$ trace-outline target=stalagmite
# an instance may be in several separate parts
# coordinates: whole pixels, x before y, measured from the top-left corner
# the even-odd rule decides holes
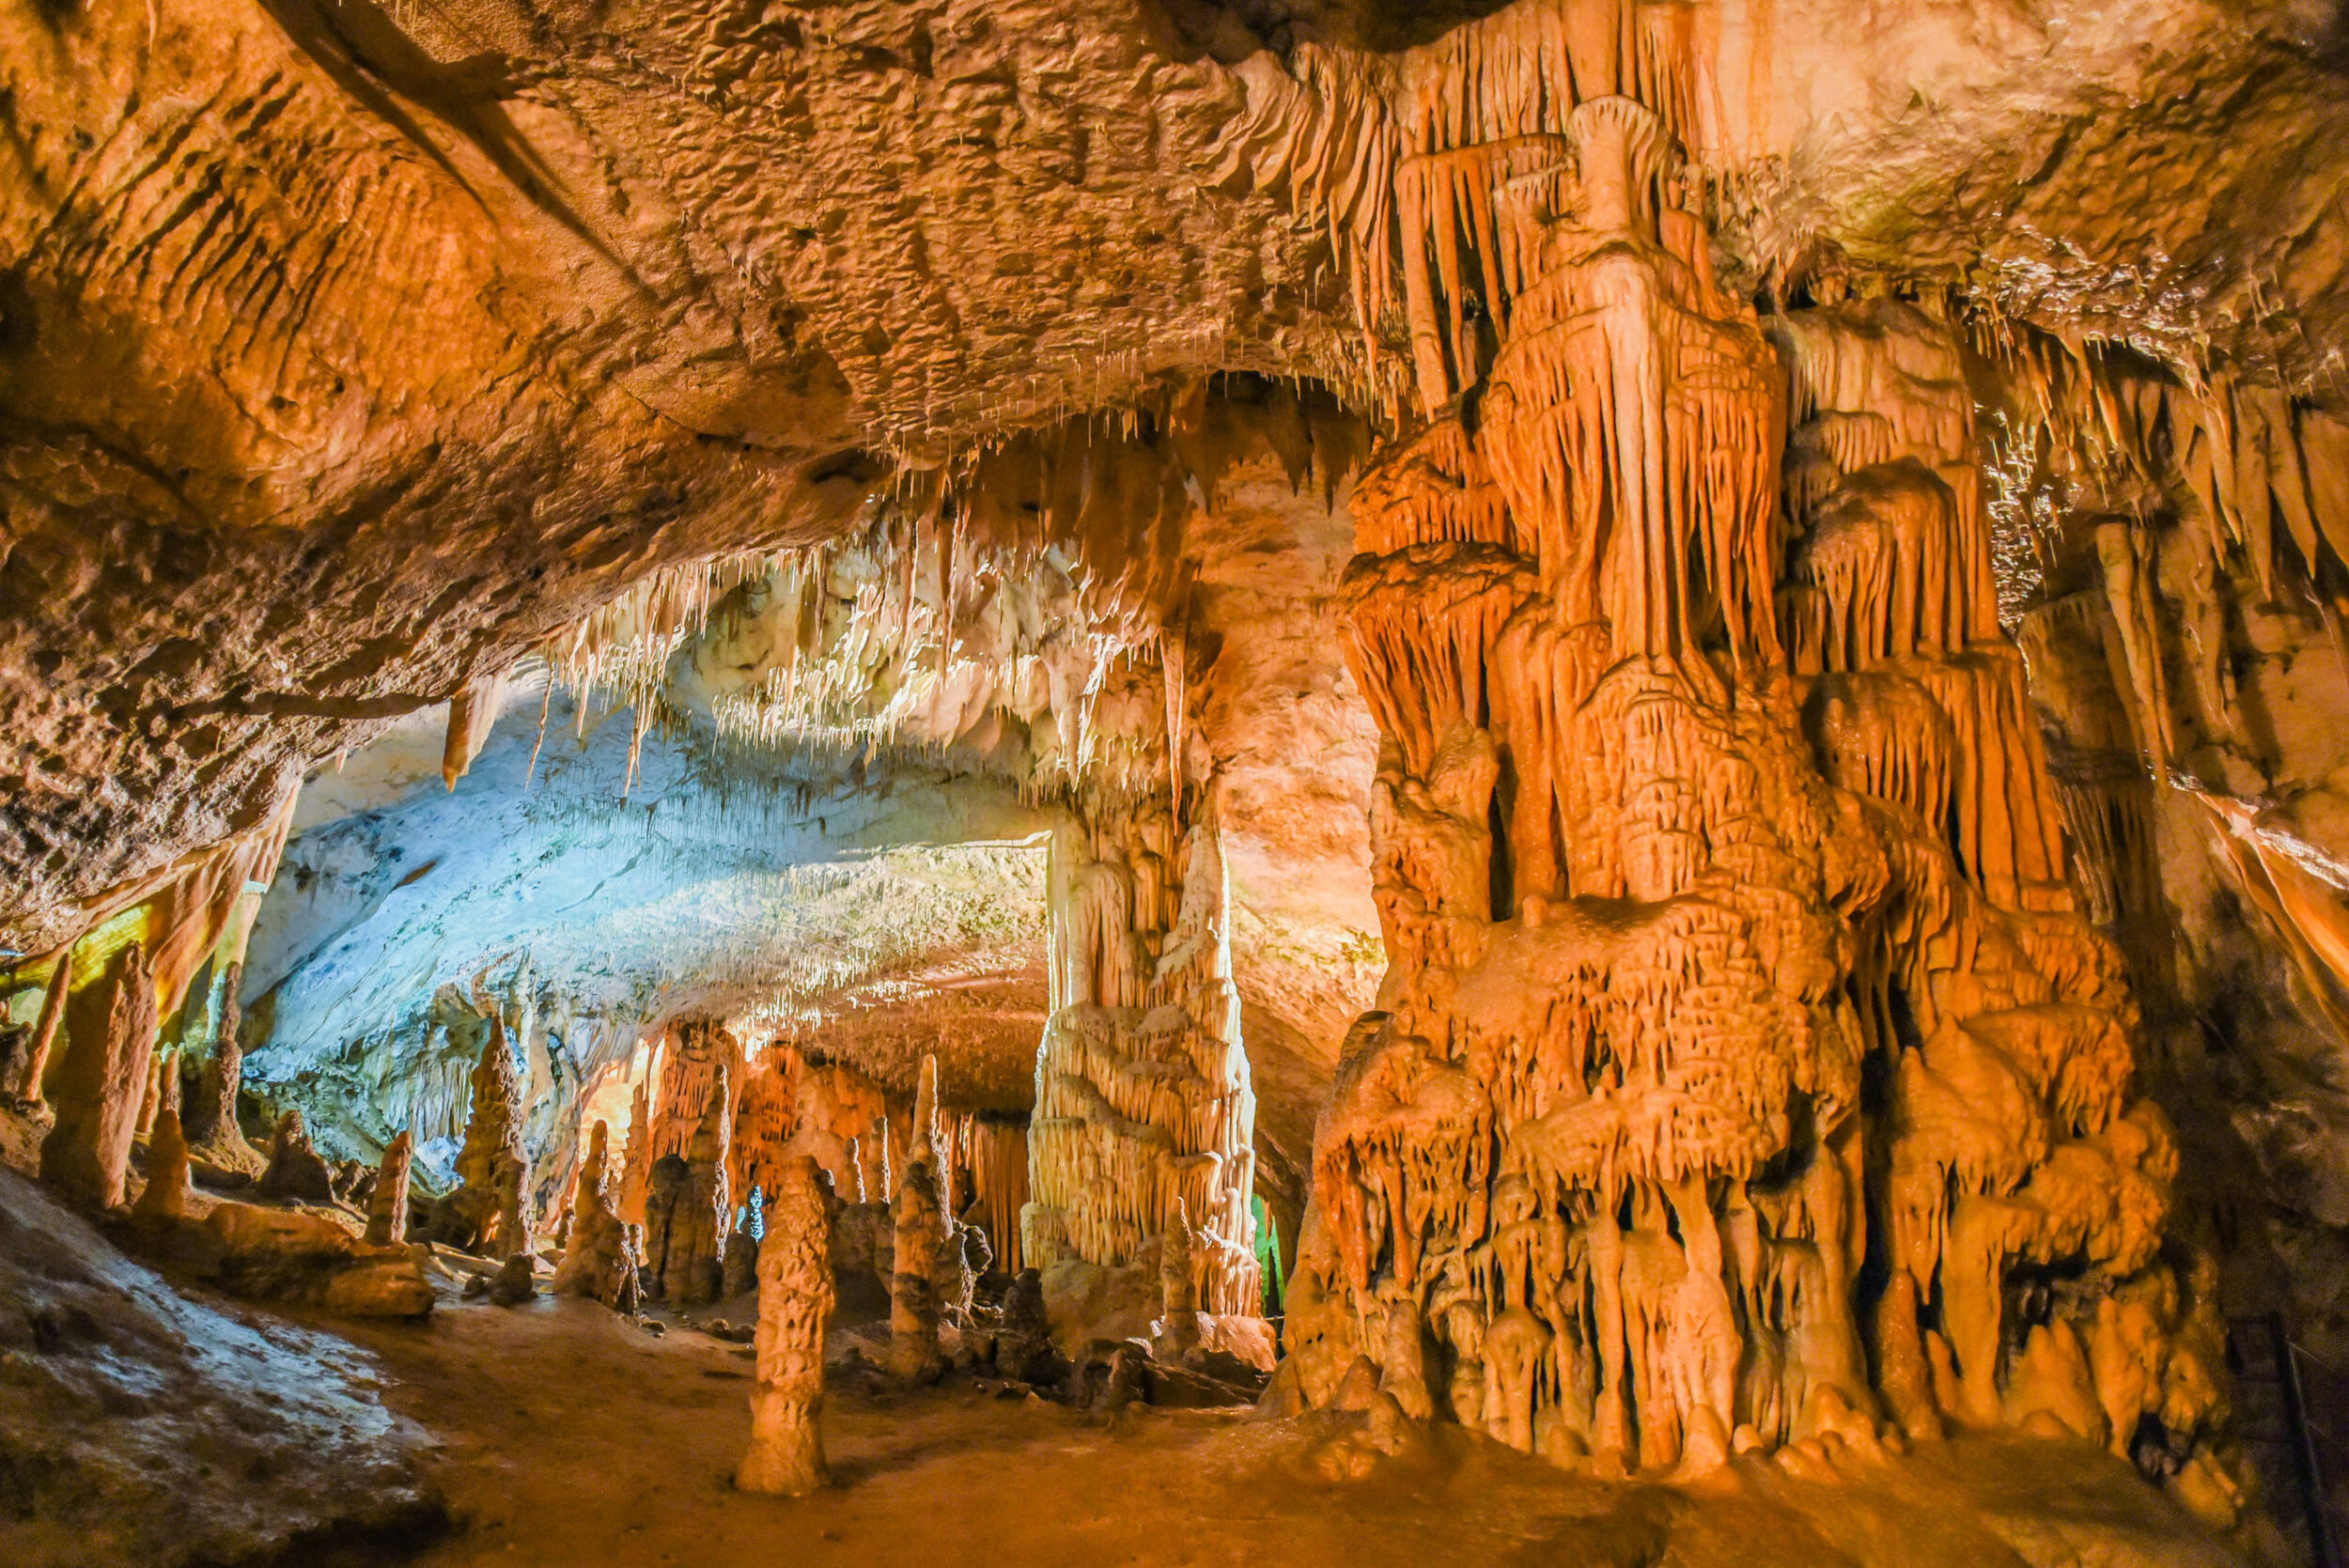
[[[931,1298],[941,1320],[960,1325],[967,1317],[978,1271],[972,1264],[972,1253],[987,1249],[985,1238],[956,1217],[953,1205],[951,1140],[942,1128],[939,1109],[939,1066],[935,1053],[925,1053],[919,1078],[907,1157],[909,1167],[919,1164],[929,1172],[939,1207],[939,1239],[934,1257]]]
[[[373,1191],[369,1197],[365,1240],[375,1247],[404,1243],[409,1224],[409,1195],[412,1156],[412,1136],[404,1130],[397,1134],[385,1148]]]
[[[192,1090],[183,1094],[182,1124],[192,1147],[209,1149],[224,1141],[241,1139],[237,1115],[237,1098],[241,1086],[241,1049],[238,1037],[241,1017],[239,996],[242,971],[241,964],[228,965],[222,983],[222,1004],[210,1058],[197,1072]]]
[[[332,1171],[311,1143],[299,1109],[289,1109],[278,1119],[266,1169],[256,1186],[256,1191],[267,1198],[321,1203],[334,1202]]]
[[[41,1145],[40,1177],[72,1202],[94,1208],[110,1208],[124,1201],[126,1172],[157,1031],[157,1001],[141,945],[133,942],[117,954],[99,979],[71,996],[67,1010],[68,1052],[58,1074],[54,1098],[55,1124]]]
[[[597,1299],[619,1311],[632,1311],[639,1292],[638,1262],[631,1246],[629,1229],[620,1219],[614,1200],[606,1123],[599,1120],[594,1126],[588,1153],[582,1164],[571,1211],[568,1245],[552,1284],[556,1294],[576,1294]]]
[[[185,1214],[189,1176],[189,1147],[181,1133],[178,1110],[166,1106],[159,1111],[156,1125],[148,1142],[147,1182],[134,1206],[134,1213],[144,1219],[177,1219]]]
[[[10,1086],[11,1097],[21,1105],[37,1106],[43,1101],[43,1080],[58,1030],[64,1017],[71,986],[72,955],[69,948],[57,960],[34,1025],[22,1048],[17,1074]]]
[[[1198,1344],[1200,1339],[1196,1287],[1193,1277],[1193,1236],[1183,1202],[1178,1199],[1167,1229],[1160,1239],[1160,1314],[1162,1342],[1166,1349],[1178,1358]]]
[[[433,1240],[477,1252],[490,1248],[502,1256],[526,1245],[523,1200],[527,1164],[522,1141],[519,1083],[503,1020],[492,1014],[482,1053],[470,1079],[471,1102],[463,1144],[455,1162],[459,1186],[434,1204],[430,1226]]]
[[[815,1159],[801,1155],[784,1162],[770,1206],[758,1270],[760,1314],[755,1337],[756,1386],[752,1397],[753,1429],[751,1446],[734,1478],[739,1490],[798,1498],[825,1485],[829,1478],[820,1435],[824,1330],[834,1302],[828,1205]]]
[[[910,1381],[928,1381],[944,1367],[939,1344],[941,1307],[936,1281],[941,1257],[947,1243],[946,1219],[932,1167],[921,1158],[910,1157],[901,1172],[892,1205],[894,1227],[889,1369],[894,1376]]]
[[[642,1225],[645,1221],[646,1198],[653,1157],[650,1149],[650,1103],[651,1083],[649,1076],[637,1083],[631,1096],[630,1126],[621,1176],[617,1185],[616,1210],[626,1222]]]
[[[1036,1269],[1029,1268],[1019,1271],[1006,1293],[1001,1323],[994,1344],[994,1368],[999,1376],[1029,1382],[1044,1382],[1052,1376],[1054,1356],[1041,1275]]]

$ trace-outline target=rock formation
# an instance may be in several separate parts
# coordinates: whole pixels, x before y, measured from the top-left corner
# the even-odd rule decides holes
[[[325,1204],[334,1201],[333,1173],[325,1159],[316,1151],[305,1130],[301,1110],[290,1108],[279,1118],[272,1141],[267,1167],[255,1188],[262,1197]]]
[[[639,1292],[638,1265],[627,1226],[620,1220],[614,1198],[607,1124],[596,1122],[587,1155],[582,1165],[572,1205],[566,1251],[552,1283],[556,1294],[575,1294],[599,1300],[620,1312],[633,1311]]]
[[[894,1234],[891,1296],[889,1369],[894,1376],[909,1381],[928,1381],[944,1367],[939,1342],[941,1308],[937,1281],[948,1241],[947,1221],[932,1165],[917,1155],[909,1157],[900,1172],[892,1204]]]
[[[527,1161],[522,1141],[520,1089],[503,1019],[492,1015],[485,1045],[471,1079],[471,1109],[463,1144],[455,1161],[459,1186],[434,1204],[430,1226],[433,1240],[471,1250],[517,1249],[527,1240],[522,1208]]]
[[[758,1269],[760,1313],[755,1335],[756,1386],[752,1397],[753,1432],[750,1449],[735,1475],[740,1490],[787,1497],[804,1496],[829,1481],[820,1434],[824,1330],[833,1304],[828,1205],[815,1159],[802,1156],[785,1162],[777,1175],[775,1198],[767,1209],[767,1229]]]
[[[999,1376],[1034,1383],[1050,1381],[1053,1375],[1055,1359],[1041,1275],[1034,1267],[1019,1270],[1005,1295],[1001,1321],[994,1342],[993,1367]]]
[[[241,965],[230,965],[226,972],[220,1016],[209,1059],[197,1064],[182,1089],[183,1125],[192,1142],[199,1147],[210,1141],[224,1128],[236,1128],[236,1096],[241,1085],[241,1051],[237,1036],[241,1019],[238,990],[241,976]]]
[[[148,1143],[147,1180],[132,1211],[142,1219],[169,1220],[180,1219],[185,1213],[189,1176],[189,1149],[181,1131],[179,1112],[166,1106],[160,1110]]]
[[[535,1260],[528,1253],[518,1253],[506,1259],[491,1281],[488,1294],[492,1304],[509,1308],[521,1305],[536,1297]]]
[[[1205,1303],[1213,1312],[1256,1314],[1263,1300],[1252,1208],[1254,1105],[1231,974],[1226,873],[1213,822],[1202,818],[1180,834],[1163,800],[1106,800],[1090,828],[1054,835],[1052,1011],[1036,1070],[1037,1101],[1029,1130],[1029,1202],[1021,1213],[1022,1257],[1042,1268],[1066,1256],[1117,1268],[1132,1263],[1147,1238],[1164,1233],[1178,1203],[1196,1216]]]
[[[723,1289],[723,1250],[732,1223],[726,1174],[727,1140],[730,1126],[729,1065],[722,1060],[705,1090],[708,1099],[687,1144],[685,1157],[664,1154],[654,1164],[646,1205],[643,1279],[646,1295],[680,1305],[695,1305],[718,1299]]]
[[[40,1176],[71,1202],[93,1208],[109,1208],[124,1201],[126,1172],[157,1032],[156,994],[141,945],[134,941],[116,954],[99,979],[71,996],[67,1007],[68,1052],[57,1075],[54,1106],[56,1121],[41,1145]]]
[[[71,986],[72,956],[70,948],[59,955],[33,1026],[20,1049],[15,1074],[9,1084],[10,1097],[21,1105],[37,1106],[43,1102],[43,1081],[57,1032],[64,1017]]]
[[[1162,1343],[1167,1352],[1177,1358],[1197,1345],[1200,1338],[1194,1265],[1193,1234],[1180,1199],[1159,1243],[1160,1314]]]
[[[2217,1414],[2181,1317],[2215,1307],[2157,1254],[2176,1157],[2161,1114],[2129,1094],[2131,1004],[2116,954],[2076,913],[2020,663],[1999,634],[1968,396],[1945,324],[1897,300],[1755,318],[1715,287],[1706,237],[1677,170],[1686,112],[1668,35],[1637,58],[1603,29],[1525,63],[1559,90],[1539,103],[1435,61],[1393,191],[1424,429],[1384,451],[1358,490],[1349,655],[1386,739],[1373,808],[1376,885],[1391,966],[1379,1010],[1358,1028],[1315,1134],[1314,1196],[1289,1305],[1290,1339],[1308,1400],[1327,1403],[1360,1363],[1410,1413],[1442,1412],[1560,1463],[1659,1468],[1741,1434],[1769,1448],[1878,1406],[1862,1334],[1862,1268],[1872,1247],[1911,1283],[1873,1304],[1879,1367],[1922,1341],[1939,1414],[1964,1425],[2021,1421],[2030,1407],[2099,1412],[2081,1436],[2107,1436],[2085,1346],[2103,1296],[2157,1304],[2143,1325],[2170,1374],[2130,1396],[2191,1428]],[[2087,1281],[2024,1335],[2010,1286],[2052,1269]],[[1799,462],[1783,475],[1800,544],[1780,536],[1781,457],[1791,418]]]
[[[690,1303],[753,1272],[731,1201],[757,1211],[810,1154],[853,1200],[829,1243],[843,1301],[883,1275],[908,1374],[988,1334],[977,1227],[1014,1279],[997,1355],[1025,1364],[1047,1315],[1115,1401],[1156,1387],[1126,1340],[1154,1314],[1178,1354],[1252,1337],[1291,1258],[1283,1397],[1361,1417],[1327,1474],[1436,1451],[1434,1421],[1593,1473],[1701,1476],[1746,1452],[1820,1480],[1837,1457],[1952,1432],[2058,1433],[2133,1460],[2207,1520],[2237,1514],[2221,1313],[2286,1309],[2316,1352],[2349,1349],[2349,121],[2339,0],[1756,5],[1752,0],[884,0],[751,8],[275,7],[74,0],[0,24],[0,1151],[21,1164],[52,1089],[43,1171],[85,1209],[118,1204],[139,1129],[153,1125],[146,1209],[176,1203],[180,1141],[208,1188],[362,1201],[365,1156],[390,1144],[369,1222],[388,1255],[340,1254],[320,1216],[255,1208],[203,1226],[245,1288],[314,1301],[330,1277],[407,1280],[394,1158],[465,1144],[428,1234],[514,1260],[575,1171],[562,1285],[623,1302],[641,1223],[651,1288]],[[265,1172],[237,1126],[240,1071],[287,1122]]]
[[[409,1195],[412,1152],[411,1135],[404,1130],[397,1134],[384,1151],[373,1189],[368,1198],[366,1240],[371,1246],[385,1246],[404,1243],[410,1223]]]

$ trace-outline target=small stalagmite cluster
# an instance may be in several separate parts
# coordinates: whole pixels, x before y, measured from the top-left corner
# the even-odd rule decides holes
[[[620,1219],[614,1201],[607,1124],[597,1121],[579,1173],[565,1242],[565,1253],[552,1282],[557,1294],[570,1293],[595,1299],[624,1312],[635,1310],[640,1295],[638,1265],[626,1224]]]
[[[1971,413],[1951,331],[1925,305],[1875,298],[1758,317],[1719,289],[1679,154],[1690,123],[1686,43],[1629,5],[1576,7],[1498,73],[1416,54],[1391,188],[1423,425],[1377,457],[1357,492],[1349,657],[1386,740],[1373,804],[1377,896],[1391,965],[1379,1009],[1357,1026],[1315,1134],[1314,1196],[1289,1299],[1292,1374],[1313,1405],[1365,1374],[1411,1415],[1441,1414],[1569,1466],[1657,1470],[1835,1431],[1874,1440],[1878,1418],[1921,1439],[1953,1426],[2063,1430],[2124,1451],[2148,1419],[2189,1444],[2221,1415],[2210,1276],[2163,1241],[2177,1156],[2162,1115],[2132,1092],[2132,1004],[2116,951],[2077,912],[2021,660],[1999,632]],[[2190,1505],[2231,1518],[2232,1484],[2205,1443],[2178,1488]]]

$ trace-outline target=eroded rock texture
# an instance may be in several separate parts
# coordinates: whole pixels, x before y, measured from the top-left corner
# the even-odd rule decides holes
[[[330,1337],[277,1322],[262,1327],[181,1296],[154,1273],[121,1257],[92,1229],[13,1171],[0,1170],[0,1287],[10,1306],[0,1318],[12,1371],[0,1391],[0,1449],[12,1480],[8,1520],[0,1529],[13,1562],[42,1567],[114,1560],[165,1564],[265,1559],[336,1532],[355,1545],[411,1546],[446,1528],[445,1511],[421,1476],[422,1432],[384,1411],[368,1391],[376,1374],[367,1358]]]

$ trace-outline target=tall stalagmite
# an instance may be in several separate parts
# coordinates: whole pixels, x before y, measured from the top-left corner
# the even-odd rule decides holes
[[[133,942],[117,954],[99,979],[71,995],[67,1005],[68,1049],[54,1091],[55,1122],[41,1147],[40,1177],[74,1203],[108,1209],[124,1201],[128,1163],[157,1033],[157,997],[141,944]]]
[[[937,1281],[941,1255],[949,1242],[948,1223],[932,1163],[916,1153],[906,1160],[892,1204],[894,1232],[889,1365],[894,1375],[912,1381],[934,1377],[943,1365],[938,1343],[941,1309]]]
[[[521,1196],[527,1166],[522,1136],[520,1085],[502,1019],[493,1015],[481,1056],[471,1079],[471,1109],[464,1140],[455,1164],[459,1186],[436,1203],[430,1224],[434,1240],[502,1258],[527,1246]]]
[[[241,1085],[242,1061],[238,1032],[241,1021],[239,991],[241,983],[242,964],[229,964],[224,974],[221,1008],[211,1056],[194,1075],[194,1082],[183,1091],[182,1126],[192,1146],[201,1150],[230,1141],[242,1142],[237,1116],[237,1099]]]
[[[1079,825],[1057,831],[1052,844],[1051,1008],[1036,1068],[1036,1102],[1029,1131],[1029,1202],[1021,1212],[1022,1256],[1041,1269],[1065,1257],[1124,1267],[1169,1226],[1179,1203],[1193,1217],[1206,1310],[1253,1316],[1263,1310],[1252,1212],[1254,1102],[1231,966],[1227,885],[1220,837],[1207,811],[1180,833],[1165,799],[1119,796],[1096,800]]]
[[[43,1101],[43,1080],[71,988],[72,955],[70,948],[57,961],[32,1030],[22,1049],[17,1076],[10,1087],[11,1096],[21,1104],[37,1105]]]
[[[817,1489],[829,1480],[818,1425],[822,1402],[823,1335],[835,1296],[829,1245],[829,1209],[817,1162],[801,1155],[784,1161],[777,1176],[758,1267],[760,1314],[755,1339],[757,1383],[752,1398],[754,1422],[751,1447],[736,1474],[736,1485],[745,1491],[797,1498]]]
[[[1387,447],[1357,490],[1349,657],[1385,737],[1373,807],[1376,892],[1391,966],[1378,1010],[1356,1027],[1315,1136],[1314,1193],[1288,1308],[1297,1379],[1317,1405],[1361,1365],[1408,1410],[1443,1413],[1561,1463],[1652,1469],[1717,1457],[1735,1434],[1767,1447],[1893,1413],[1909,1431],[2054,1421],[2103,1442],[2154,1412],[2183,1443],[2217,1415],[2210,1278],[2160,1250],[2176,1154],[2160,1114],[2130,1093],[2134,1015],[2115,952],[2075,912],[2035,724],[1996,616],[1969,404],[1950,330],[1929,309],[1887,299],[1762,318],[1714,286],[1707,229],[1679,155],[1696,98],[1687,33],[1655,24],[1657,7],[1521,6],[1405,60],[1400,102],[1372,135],[1399,137],[1373,213],[1394,212],[1423,426]],[[1382,271],[1384,219],[1358,232]]]
[[[637,1263],[630,1244],[627,1226],[620,1220],[614,1199],[607,1124],[599,1120],[594,1125],[588,1152],[581,1167],[570,1217],[566,1252],[552,1282],[556,1293],[590,1296],[622,1311],[632,1309],[639,1289]]]
[[[409,1225],[409,1194],[412,1154],[411,1134],[404,1130],[397,1134],[385,1149],[369,1203],[365,1240],[375,1247],[404,1242]]]

